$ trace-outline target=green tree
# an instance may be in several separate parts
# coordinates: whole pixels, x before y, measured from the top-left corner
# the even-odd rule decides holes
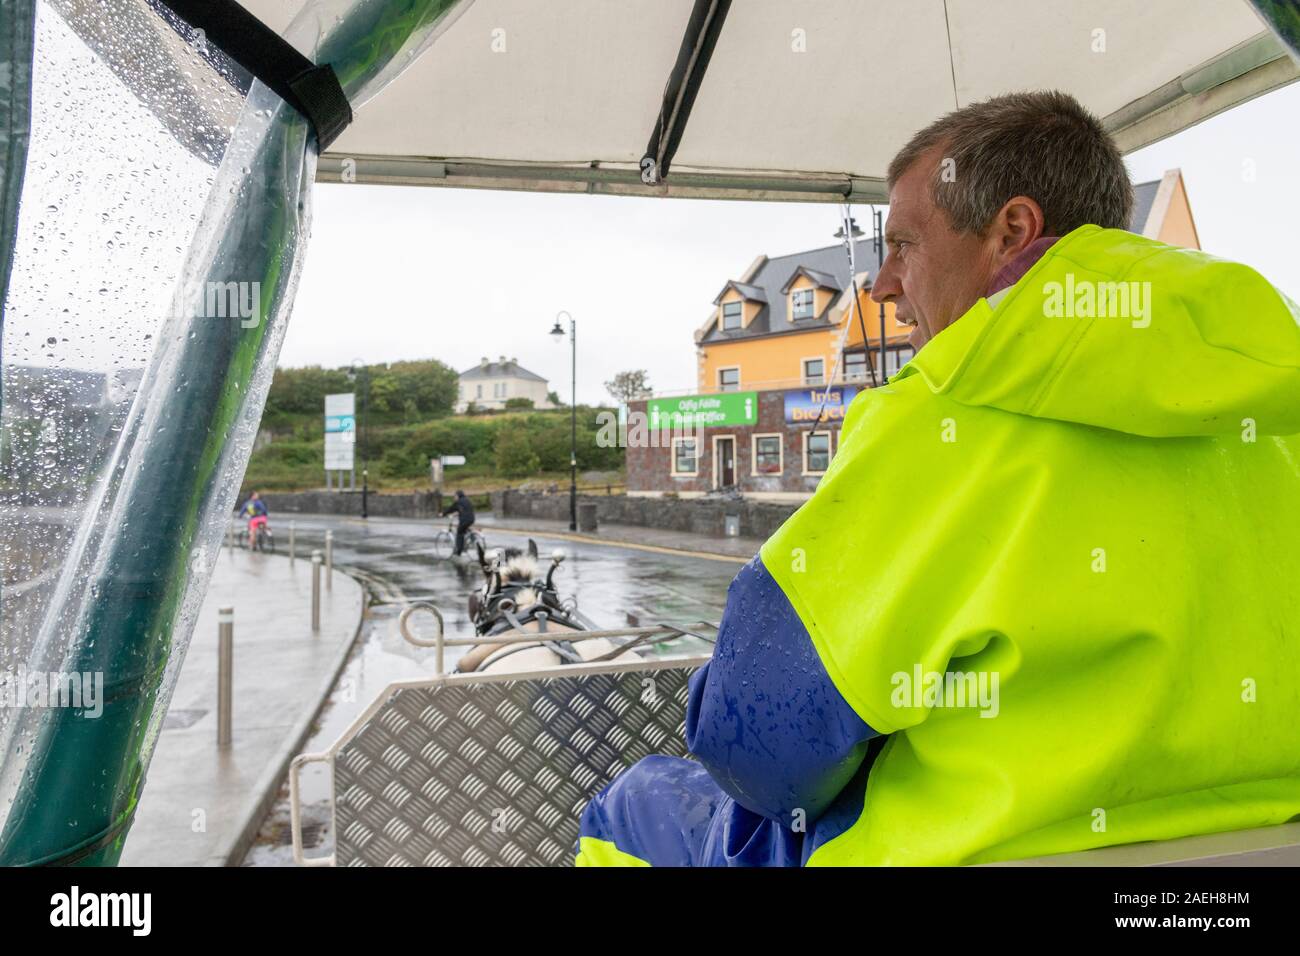
[[[420,416],[435,417],[449,415],[456,400],[458,377],[453,369],[434,358],[364,366],[350,376],[350,368],[325,369],[320,366],[276,369],[263,416],[266,424],[274,429],[293,416],[322,415],[325,394],[355,392],[358,398],[357,411],[368,401],[369,411],[384,416],[402,416],[409,422]]]
[[[494,447],[497,471],[502,477],[513,478],[525,477],[539,471],[541,466],[540,459],[533,449],[528,430],[522,426],[513,424],[502,428],[497,431]]]
[[[323,415],[324,395],[355,391],[345,369],[328,370],[317,365],[300,368],[284,368],[276,370],[269,392],[263,416],[271,424],[287,416],[310,414]]]
[[[648,397],[651,393],[651,389],[648,378],[648,372],[643,369],[618,372],[612,380],[606,382],[605,387],[618,403],[625,404],[629,401]]]
[[[454,369],[434,359],[419,360],[394,362],[388,367],[387,372],[397,387],[403,403],[412,403],[421,413],[434,416],[449,415],[457,398],[459,377]]]
[[[399,388],[397,382],[382,369],[372,375],[369,383],[368,398],[370,410],[383,415],[396,410],[400,405]]]

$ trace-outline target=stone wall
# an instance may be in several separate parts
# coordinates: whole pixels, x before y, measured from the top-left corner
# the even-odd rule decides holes
[[[261,495],[272,515],[284,513],[304,513],[342,515],[361,515],[361,492],[306,491],[288,493],[266,492]],[[437,517],[442,507],[450,503],[450,496],[443,496],[431,491],[399,493],[382,493],[370,492],[367,497],[367,511],[370,516],[432,519]]]
[[[739,518],[739,537],[767,538],[797,509],[797,503],[760,502],[741,498],[710,498],[680,499],[659,497],[579,495],[577,502],[595,504],[599,522],[681,531],[717,537],[725,536],[726,517],[731,514]],[[569,517],[569,497],[567,493],[542,494],[511,490],[491,493],[493,514],[508,517],[535,517],[540,519],[568,521]]]

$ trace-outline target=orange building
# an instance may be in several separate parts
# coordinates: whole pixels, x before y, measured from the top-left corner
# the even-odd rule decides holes
[[[855,252],[861,319],[852,307],[854,292],[843,244],[772,258],[760,255],[738,279],[729,280],[723,287],[705,324],[696,332],[698,387],[700,393],[809,387],[844,382],[870,383],[879,372],[880,308],[868,298],[877,260],[870,240],[858,240]],[[908,329],[895,321],[892,304],[885,306],[886,376],[897,370],[912,354],[907,344]],[[844,328],[851,316],[853,321],[840,351]]]
[[[696,436],[681,435],[649,448],[628,448],[628,494],[696,496],[731,487],[757,499],[800,500],[810,495],[838,447],[839,422],[857,390],[881,383],[880,350],[882,320],[880,306],[868,299],[878,260],[870,239],[861,239],[855,246],[856,276],[850,276],[848,257],[842,244],[771,258],[759,256],[739,277],[725,281],[704,324],[696,331],[697,395],[629,403],[629,412],[642,412],[650,422],[666,422],[677,416],[704,422]],[[1158,180],[1137,184],[1130,231],[1179,247],[1201,248],[1181,172],[1175,168]],[[885,305],[883,321],[885,352],[883,375],[887,379],[912,357],[907,328],[895,321],[892,305]],[[852,307],[856,279],[862,317]],[[707,397],[734,392],[744,395],[721,401]],[[691,419],[707,406],[712,417]]]

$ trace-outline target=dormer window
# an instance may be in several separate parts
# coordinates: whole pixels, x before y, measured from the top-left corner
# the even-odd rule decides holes
[[[792,291],[791,300],[792,320],[795,320],[814,317],[814,290],[809,288]]]
[[[722,307],[722,331],[728,331],[742,328],[743,318],[742,312],[743,306],[742,301],[725,302]]]

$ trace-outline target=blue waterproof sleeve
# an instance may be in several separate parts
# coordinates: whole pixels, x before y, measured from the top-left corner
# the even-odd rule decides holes
[[[879,735],[853,710],[834,687],[802,622],[758,555],[746,565],[731,583],[713,659],[692,677],[686,725],[686,744],[724,790],[742,805],[785,826],[816,820],[850,781],[866,757],[868,740]]]

